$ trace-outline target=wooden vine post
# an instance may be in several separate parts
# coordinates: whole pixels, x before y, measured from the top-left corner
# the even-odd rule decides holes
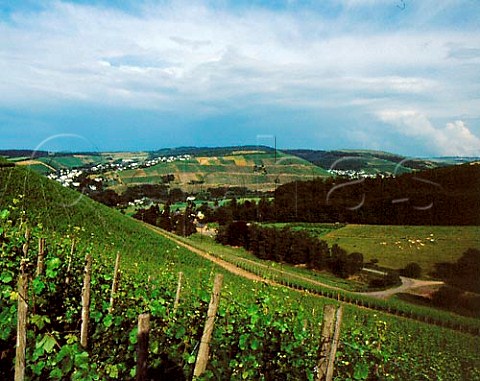
[[[217,274],[215,278],[213,291],[211,297],[207,315],[207,318],[203,334],[201,340],[198,354],[197,359],[195,366],[194,373],[194,377],[199,377],[205,372],[208,361],[209,355],[209,345],[213,331],[214,323],[220,300],[220,293],[222,285],[223,279],[223,274]]]
[[[27,275],[25,270],[26,262],[22,261],[21,263],[20,274],[18,281],[18,297],[17,320],[17,333],[16,346],[15,369],[14,381],[23,381],[25,376],[25,359],[26,349],[27,327],[27,315],[28,309],[27,300],[28,280]],[[28,250],[28,246],[24,247]]]
[[[109,310],[110,315],[113,311],[114,307],[114,301],[115,295],[117,291],[118,285],[118,279],[120,260],[120,252],[117,252],[117,253],[114,270],[114,274],[112,284]]]
[[[92,269],[92,258],[91,254],[86,254],[86,263],[84,273],[84,279],[82,291],[82,299],[81,328],[80,343],[82,347],[87,348],[88,342],[88,336],[90,301],[90,289]]]
[[[30,229],[27,229],[25,233],[25,242],[22,247],[23,254],[24,258],[27,258],[28,254],[30,239],[31,234]]]
[[[68,265],[67,268],[67,275],[65,283],[68,285],[69,285],[70,281],[70,274],[73,261],[74,254],[75,250],[75,241],[76,240],[72,239],[71,247]]]
[[[137,360],[136,377],[136,381],[147,381],[148,373],[148,356],[149,342],[150,320],[150,314],[141,314],[138,318],[137,348]]]
[[[45,247],[45,238],[40,238],[39,240],[39,244],[37,262],[36,275],[37,277],[43,274],[44,268]]]
[[[333,379],[334,365],[335,358],[339,341],[340,330],[343,314],[343,307],[341,306],[337,308],[332,305],[324,305],[324,315],[321,335],[322,339],[319,359],[317,367],[317,374],[316,381],[330,381]]]
[[[183,272],[179,272],[178,284],[175,299],[174,304],[174,308],[173,313],[175,314],[179,306],[181,290],[183,277]]]

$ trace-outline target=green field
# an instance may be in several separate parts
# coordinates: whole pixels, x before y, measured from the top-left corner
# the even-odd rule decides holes
[[[357,225],[351,224],[324,234],[320,234],[321,238],[327,241],[330,245],[336,243],[350,252],[356,251],[362,253],[366,261],[378,259],[379,265],[396,269],[404,268],[409,262],[416,262],[421,266],[425,277],[434,269],[435,263],[444,262],[454,262],[469,248],[475,248],[480,249],[480,227],[476,226],[403,226]]]
[[[73,155],[57,156],[51,156],[39,158],[38,160],[56,169],[70,169],[87,165],[92,164],[97,164],[105,162],[105,157],[102,155],[81,155],[71,154]]]
[[[335,300],[343,300],[359,306],[366,306],[378,311],[383,311],[387,310],[398,316],[409,316],[414,319],[422,321],[428,320],[440,325],[454,326],[461,325],[467,329],[471,329],[476,332],[480,332],[480,319],[458,315],[451,312],[429,306],[424,306],[405,301],[396,296],[383,300],[375,299],[363,292],[370,291],[364,281],[358,278],[352,279],[345,279],[339,278],[325,271],[314,271],[302,266],[296,266],[257,258],[251,253],[240,247],[225,246],[215,242],[213,238],[196,234],[187,238],[174,236],[178,240],[190,244],[226,261],[234,264],[238,267],[260,276],[264,279],[274,281],[279,284],[296,289],[302,289],[315,294],[329,297]]]
[[[308,269],[287,264],[278,263],[271,261],[259,259],[243,248],[225,246],[215,242],[213,238],[198,234],[194,234],[184,241],[194,245],[208,252],[211,252],[223,259],[229,262],[234,263],[238,266],[247,268],[251,270],[257,269],[256,273],[260,273],[268,279],[285,279],[309,281],[318,282],[322,283],[330,287],[337,288],[347,291],[365,291],[367,288],[365,284],[355,281],[348,280],[336,277],[328,272],[315,272]]]
[[[29,168],[43,175],[47,175],[53,172],[50,168],[45,165],[41,164],[31,164],[33,165],[29,165]]]
[[[303,230],[317,237],[321,237],[331,232],[341,228],[345,226],[344,224],[334,223],[264,223],[263,226],[269,227],[273,227],[279,229],[287,227],[295,231]]]

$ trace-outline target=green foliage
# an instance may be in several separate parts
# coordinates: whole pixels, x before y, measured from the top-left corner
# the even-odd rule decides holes
[[[331,178],[289,183],[276,188],[274,205],[275,221],[330,222],[345,222],[358,224],[389,225],[478,225],[480,221],[479,184],[480,166],[465,164],[429,170],[413,174],[407,173],[397,176],[368,178],[354,181],[348,178]],[[402,199],[406,202],[394,202]]]
[[[480,293],[480,279],[478,275],[480,270],[480,249],[468,248],[457,261],[456,263],[438,263],[436,267],[436,275],[445,280],[446,283],[464,290],[473,292]]]
[[[1,223],[3,229],[0,260],[2,267],[1,283],[0,344],[3,356],[0,378],[12,379],[15,334],[16,298],[15,286],[20,260],[33,264],[28,267],[31,285],[28,297],[30,310],[27,345],[27,379],[78,380],[131,380],[135,375],[136,319],[141,312],[151,313],[150,354],[150,371],[168,377],[191,378],[196,355],[209,300],[209,278],[194,286],[190,283],[182,295],[181,307],[173,312],[176,278],[167,268],[159,270],[156,277],[148,280],[142,275],[122,270],[113,313],[108,312],[112,265],[99,258],[94,258],[92,283],[91,320],[88,348],[79,346],[79,331],[81,281],[85,254],[95,252],[94,247],[78,239],[69,274],[71,237],[48,236],[45,273],[39,276],[35,276],[36,244],[43,231],[38,227],[31,228],[30,249],[26,258],[17,255],[25,243],[26,224],[16,224],[7,218]],[[320,329],[319,319],[314,319],[287,289],[276,292],[265,285],[250,290],[253,297],[240,303],[237,285],[222,291],[222,297],[212,341],[211,358],[203,380],[281,379],[294,380],[314,380]],[[442,354],[428,359],[432,362],[430,368],[416,365],[417,356],[410,352],[398,352],[396,335],[405,332],[405,327],[394,328],[398,321],[372,317],[356,311],[349,318],[348,310],[337,362],[337,379],[395,379],[413,379],[409,376],[428,377],[433,366],[437,375],[447,374],[452,379],[472,379],[478,373],[479,359],[466,347],[459,352],[466,356],[449,365]],[[476,345],[478,341],[463,337],[464,341]],[[67,284],[65,280],[70,273],[71,282]],[[362,320],[356,322],[354,315],[360,316]]]
[[[243,269],[255,274],[266,280],[271,280],[277,283],[296,289],[303,290],[332,299],[344,301],[379,311],[386,311],[400,316],[404,316],[438,325],[475,333],[480,332],[480,321],[472,318],[467,318],[435,308],[408,303],[398,298],[394,297],[387,300],[381,300],[356,293],[350,291],[367,291],[366,286],[356,282],[344,280],[326,272],[313,272],[308,269],[259,259],[242,248],[237,248],[216,244],[213,240],[200,236],[193,236],[187,240],[183,239],[188,244],[208,252]],[[401,284],[398,273],[393,270],[385,274],[371,277],[373,287],[383,289],[387,287],[397,286]],[[467,300],[469,310],[479,305],[476,299]]]

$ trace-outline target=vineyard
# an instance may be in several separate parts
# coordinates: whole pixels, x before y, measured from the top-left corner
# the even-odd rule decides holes
[[[284,183],[301,179],[310,179],[314,177],[325,177],[330,176],[325,170],[297,157],[279,153],[277,158],[271,153],[257,153],[255,154],[248,154],[213,157],[198,157],[183,161],[167,163],[161,163],[145,169],[131,169],[123,171],[118,174],[123,184],[139,184],[160,182],[162,176],[173,173],[176,179],[175,185],[187,191],[195,188],[188,185],[191,181],[199,181],[207,187],[222,186],[243,186],[251,189],[270,190],[274,189],[278,182]],[[264,169],[254,172],[255,165]]]
[[[174,239],[200,249],[205,250],[227,262],[232,263],[237,267],[259,276],[265,280],[297,290],[305,291],[313,294],[367,308],[377,311],[383,311],[397,316],[409,318],[478,335],[480,331],[480,323],[478,319],[460,316],[441,310],[408,303],[396,298],[385,300],[377,300],[365,293],[354,292],[351,287],[356,285],[352,282],[339,280],[335,277],[323,274],[319,275],[309,270],[297,268],[293,266],[281,265],[271,261],[260,260],[243,249],[235,248],[226,248],[221,245],[214,243],[211,239],[203,237],[182,238],[168,234]],[[217,255],[212,253],[222,253]]]
[[[183,288],[180,308],[174,309],[176,274],[166,269],[158,272],[158,277],[146,279],[122,269],[119,284],[112,303],[110,299],[114,265],[98,258],[92,245],[75,239],[75,233],[62,237],[47,237],[46,249],[41,249],[40,240],[44,232],[38,227],[15,223],[8,218],[8,211],[2,211],[2,272],[0,276],[2,299],[0,322],[1,326],[2,378],[11,380],[15,350],[17,302],[20,296],[16,287],[21,267],[28,277],[29,286],[26,298],[29,311],[26,358],[26,379],[133,379],[135,375],[137,329],[136,320],[139,314],[147,312],[151,315],[150,372],[157,375],[191,378],[208,305],[211,276],[196,286]],[[289,300],[286,291],[276,295],[265,286],[256,285],[254,300],[237,301],[231,289],[224,290],[212,341],[212,350],[207,372],[199,379],[292,379],[314,379],[318,348],[321,341],[319,322],[321,317],[300,307],[294,308],[280,298]],[[408,352],[393,352],[393,344],[409,347],[413,343],[411,334],[405,332],[392,339],[391,321],[380,317],[354,316],[350,313],[341,340],[341,350],[337,358],[337,379],[366,379],[371,376],[386,379],[418,379],[411,376],[433,379],[444,373],[443,379],[475,379],[479,377],[478,356],[473,349],[478,340],[465,335],[454,360],[446,350],[451,344],[439,330],[430,340],[438,349],[437,355],[424,360],[431,366],[423,369],[424,363],[408,356]],[[87,256],[94,256],[90,311],[91,318],[87,345],[80,345],[80,326],[83,270]],[[37,263],[40,250],[44,251],[44,270],[39,273]],[[472,346],[469,351],[463,346],[469,342]]]
[[[334,372],[336,380],[476,380],[480,379],[480,337],[360,307],[307,293],[246,280],[230,274],[173,242],[147,229],[141,224],[58,185],[22,169],[0,170],[0,243],[1,247],[0,268],[0,379],[13,379],[19,302],[27,301],[28,314],[26,344],[26,379],[128,380],[136,377],[137,322],[139,314],[150,313],[149,367],[152,379],[191,379],[198,353],[215,273],[224,273],[224,282],[212,337],[209,363],[201,379],[220,380],[307,380],[315,378],[321,337],[322,310],[325,304],[344,305],[344,314]],[[82,345],[82,292],[86,259],[93,257],[91,284],[90,320],[86,345]],[[118,285],[111,304],[111,294],[116,254],[121,253]],[[25,299],[19,296],[17,281],[22,277],[22,268],[28,287]],[[177,309],[175,304],[179,270],[185,274]],[[44,251],[44,269],[38,273],[38,256]]]

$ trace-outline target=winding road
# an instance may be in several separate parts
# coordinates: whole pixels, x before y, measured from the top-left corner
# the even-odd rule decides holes
[[[437,286],[445,284],[441,281],[431,281],[421,280],[410,278],[404,277],[400,277],[402,283],[400,286],[380,291],[369,292],[359,293],[357,294],[365,295],[381,299],[387,299],[395,294],[404,293],[411,290],[418,288],[429,286]]]

